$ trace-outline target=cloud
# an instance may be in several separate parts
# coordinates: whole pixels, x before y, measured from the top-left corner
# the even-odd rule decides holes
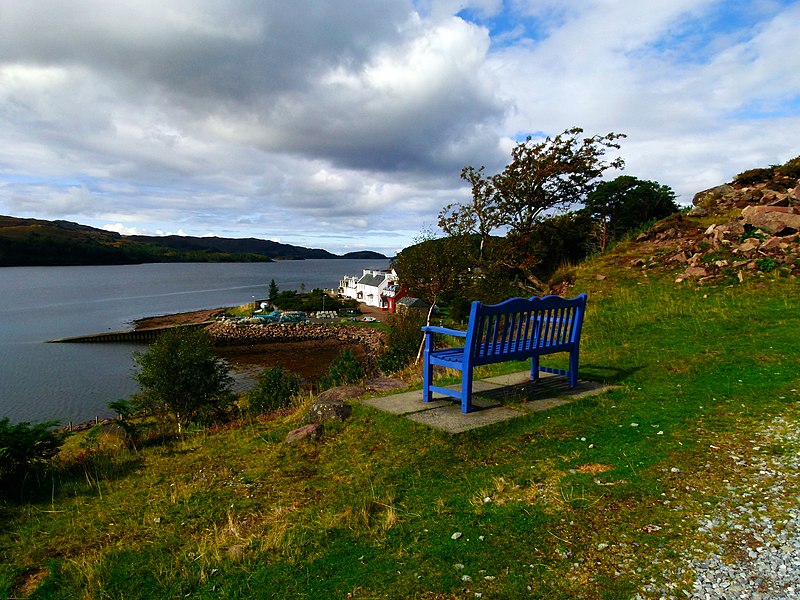
[[[3,4],[0,34],[0,213],[68,219],[124,231],[184,231],[193,235],[253,236],[337,250],[374,243],[377,250],[397,249],[434,224],[439,208],[468,194],[458,174],[465,164],[501,169],[515,140],[533,131],[552,135],[578,124],[590,134],[617,131],[629,134],[621,149],[630,174],[670,185],[686,200],[699,189],[723,182],[745,168],[785,161],[796,152],[800,98],[800,39],[795,33],[800,5],[784,0],[630,0],[566,3],[553,0],[360,0],[316,2],[178,0],[171,2],[108,3],[97,0],[35,0]]]

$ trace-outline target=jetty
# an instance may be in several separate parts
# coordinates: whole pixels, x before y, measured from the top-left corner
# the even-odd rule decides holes
[[[161,333],[178,328],[201,328],[206,326],[214,321],[206,321],[208,322],[174,325],[152,328],[103,333],[49,340],[48,343],[140,343],[150,343],[156,340]]]

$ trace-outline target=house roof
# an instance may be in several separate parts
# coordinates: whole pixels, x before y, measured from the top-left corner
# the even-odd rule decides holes
[[[358,284],[363,285],[374,287],[378,287],[388,278],[388,274],[383,273],[381,274],[365,274],[359,279]]]
[[[403,306],[407,308],[428,308],[430,305],[426,302],[418,298],[414,297],[404,297],[397,301],[397,305]]]

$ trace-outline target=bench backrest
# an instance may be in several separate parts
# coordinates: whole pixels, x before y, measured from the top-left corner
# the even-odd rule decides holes
[[[571,299],[551,295],[542,297],[522,298],[513,298],[492,306],[476,301],[472,303],[469,325],[464,347],[474,364],[487,363],[526,358],[537,348],[546,348],[553,352],[569,349],[579,342],[586,303],[586,293]]]

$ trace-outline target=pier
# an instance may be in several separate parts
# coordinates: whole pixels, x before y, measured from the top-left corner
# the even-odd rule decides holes
[[[202,328],[212,322],[197,323],[136,330],[103,333],[57,339],[48,341],[48,343],[141,343],[151,343],[163,332],[177,328]]]

